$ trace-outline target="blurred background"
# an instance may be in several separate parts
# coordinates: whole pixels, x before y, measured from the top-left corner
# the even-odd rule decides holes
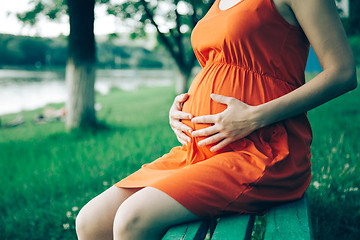
[[[186,91],[200,67],[192,51],[190,39],[192,29],[212,5],[213,0],[89,0],[85,1],[69,0],[18,0],[0,2],[0,193],[0,239],[76,239],[74,220],[80,208],[89,200],[147,162],[151,161],[167,152],[178,143],[168,124],[168,111],[176,94]],[[308,191],[309,195],[315,239],[360,239],[360,145],[358,139],[360,132],[360,97],[359,88],[308,113],[315,134],[312,147],[313,161],[313,181]],[[358,66],[360,62],[360,2],[356,0],[335,0]],[[310,80],[322,69],[314,53],[311,49],[306,72],[306,79]]]

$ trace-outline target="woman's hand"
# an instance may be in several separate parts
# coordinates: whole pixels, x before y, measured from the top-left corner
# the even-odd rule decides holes
[[[234,98],[215,94],[211,94],[211,98],[215,101],[227,105],[227,109],[220,113],[213,115],[209,115],[194,117],[191,121],[198,124],[204,123],[213,124],[212,126],[192,132],[192,137],[208,137],[198,142],[199,147],[211,144],[217,144],[209,149],[213,152],[220,150],[230,143],[245,137],[260,127],[260,123],[255,119],[259,119],[256,113],[256,106],[250,106]]]
[[[190,120],[192,117],[192,115],[188,113],[182,112],[183,103],[187,100],[189,95],[187,93],[179,95],[175,98],[175,99],[170,109],[169,114],[169,122],[172,129],[177,137],[178,141],[183,145],[187,145],[187,143],[191,141],[191,138],[184,133],[185,132],[191,133],[192,129],[188,126],[181,122],[182,119],[185,119]]]

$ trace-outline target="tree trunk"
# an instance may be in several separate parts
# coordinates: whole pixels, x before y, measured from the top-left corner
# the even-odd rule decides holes
[[[178,70],[178,73],[176,75],[176,94],[181,94],[187,92],[187,85],[189,76],[182,71],[180,70]]]
[[[87,0],[86,2],[77,0],[67,0],[70,25],[69,46],[68,60],[66,70],[66,80],[68,91],[68,97],[66,105],[66,127],[68,131],[77,128],[83,129],[85,128],[94,127],[96,123],[96,119],[94,107],[95,99],[94,84],[95,86],[95,49],[94,26],[94,12],[95,0]]]
[[[66,126],[68,130],[76,128],[87,128],[92,127],[96,124],[96,120],[94,107],[95,101],[94,91],[95,75],[95,68],[94,64],[86,63],[76,63],[69,58],[66,69],[66,82],[68,91],[68,95],[66,109]]]
[[[188,91],[188,87],[189,81],[191,75],[192,69],[192,67],[185,67],[181,68],[179,67],[177,68],[176,81],[176,94],[180,94],[184,93]]]

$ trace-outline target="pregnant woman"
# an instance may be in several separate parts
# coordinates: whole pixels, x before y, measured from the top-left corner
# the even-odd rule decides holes
[[[310,146],[312,139],[311,129],[306,116],[307,111],[340,95],[355,88],[357,84],[354,60],[333,0],[216,0],[206,16],[198,22],[192,33],[192,45],[202,69],[193,81],[188,93],[178,96],[170,111],[170,123],[182,146],[173,148],[168,154],[144,166],[139,170],[116,184],[89,202],[79,213],[76,224],[78,238],[82,240],[97,239],[160,239],[169,226],[201,218],[234,213],[250,213],[261,214],[271,207],[281,203],[301,198],[311,180]],[[324,70],[312,80],[305,84],[304,73],[310,42]]]

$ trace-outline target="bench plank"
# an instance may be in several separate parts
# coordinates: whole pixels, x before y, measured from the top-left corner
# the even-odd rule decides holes
[[[236,216],[231,216],[220,218],[219,222],[217,224],[215,231],[213,235],[212,240],[223,240],[246,239],[250,239],[255,216],[251,215],[234,215]]]
[[[201,221],[198,221],[190,223],[174,226],[170,228],[162,239],[165,240],[192,240],[194,239],[196,234],[202,223]]]
[[[312,239],[312,236],[310,216],[308,205],[307,195],[305,194],[300,200],[273,208],[267,213],[266,223],[266,227],[264,240],[282,239],[287,240],[308,240]]]
[[[163,240],[203,240],[208,233],[207,239],[216,240],[251,239],[251,235],[253,230],[255,217],[254,215],[233,215],[231,216],[221,217],[218,222],[214,219],[208,219],[175,226],[169,229],[163,238]],[[311,225],[310,214],[307,196],[306,194],[299,200],[272,208],[265,216],[266,222],[266,229],[262,228],[263,224],[260,225],[261,235],[264,236],[264,240],[313,240]],[[265,235],[262,235],[264,230]]]

